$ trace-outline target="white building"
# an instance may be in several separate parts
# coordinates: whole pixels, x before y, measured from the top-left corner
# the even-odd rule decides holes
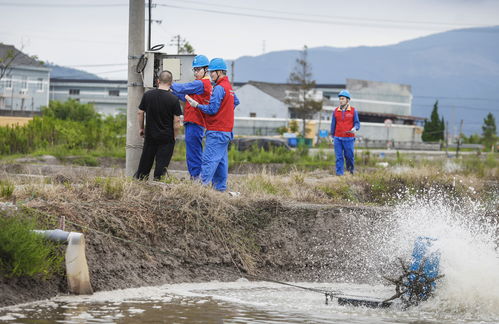
[[[2,44],[0,42],[0,70],[3,75],[0,81],[0,115],[27,116],[40,112],[41,107],[48,105],[49,99],[49,81],[50,69],[43,66],[43,64],[35,59],[19,51],[13,46]]]
[[[69,99],[74,99],[82,103],[89,103],[93,104],[96,111],[102,114],[109,115],[115,115],[119,113],[126,113],[127,103],[127,80],[92,80],[70,79],[64,79],[52,78],[50,81],[50,100],[65,102]]]
[[[343,89],[348,89],[352,96],[351,105],[357,108],[362,126],[358,136],[365,141],[376,142],[421,142],[422,126],[424,118],[411,116],[412,94],[410,85],[350,79],[347,79],[347,84],[317,84],[316,89],[316,94],[323,98],[323,110],[315,115],[311,123],[317,129],[329,131],[332,112],[339,103],[337,95]],[[297,117],[285,101],[290,95],[290,84],[256,82],[250,81],[244,84],[235,84],[235,92],[242,103],[236,108],[235,135],[277,135],[277,127],[288,126],[289,120]]]

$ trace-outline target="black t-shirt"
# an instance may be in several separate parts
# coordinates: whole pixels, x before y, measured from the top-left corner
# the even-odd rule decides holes
[[[143,96],[138,109],[145,111],[146,117],[145,138],[151,140],[169,143],[174,143],[174,134],[173,123],[174,115],[179,117],[182,113],[178,98],[169,91],[160,89],[148,90]]]

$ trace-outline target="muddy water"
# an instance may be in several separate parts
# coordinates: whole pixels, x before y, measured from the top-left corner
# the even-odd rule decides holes
[[[70,296],[58,297],[50,300],[0,309],[0,322],[19,323],[420,323],[499,323],[499,311],[475,312],[465,308],[451,312],[447,309],[441,309],[434,303],[443,303],[436,300],[430,301],[425,305],[404,311],[395,305],[388,309],[374,309],[340,306],[335,302],[325,305],[324,296],[318,293],[275,284],[241,281],[229,283],[212,282],[208,283],[167,285],[159,287],[148,287],[97,293],[92,296]],[[322,284],[300,283],[305,286],[326,289],[338,289],[345,293],[374,297],[388,297],[392,292],[392,287],[345,284]]]

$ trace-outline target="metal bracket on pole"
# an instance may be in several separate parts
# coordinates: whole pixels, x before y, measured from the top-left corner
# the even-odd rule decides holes
[[[132,82],[127,85],[130,87],[143,87],[144,85],[145,84],[141,83]]]
[[[128,59],[140,59],[141,57],[142,56],[138,56],[130,55],[129,57],[128,55]]]

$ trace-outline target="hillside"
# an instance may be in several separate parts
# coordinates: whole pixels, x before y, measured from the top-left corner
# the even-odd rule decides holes
[[[481,132],[481,126],[487,113],[492,112],[499,118],[499,37],[499,26],[492,27],[456,30],[432,35],[387,46],[342,48],[327,47],[309,48],[309,57],[315,80],[319,83],[344,83],[347,78],[351,78],[408,84],[412,86],[414,98],[413,107],[413,115],[429,117],[434,101],[439,98],[441,112],[450,125],[458,125],[460,120],[464,119],[464,133]],[[298,50],[272,52],[254,57],[245,56],[235,60],[235,81],[242,82],[250,80],[274,82],[285,82],[294,65],[299,52]]]
[[[57,65],[50,63],[44,65],[50,69],[51,67],[50,78],[71,79],[79,79],[98,80],[103,79],[96,75],[85,71],[66,67]]]

